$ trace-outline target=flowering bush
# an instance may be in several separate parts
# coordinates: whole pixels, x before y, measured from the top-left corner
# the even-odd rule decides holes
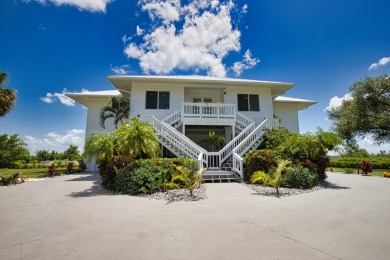
[[[275,167],[278,165],[278,161],[276,155],[270,150],[263,149],[261,150],[257,150],[248,152],[246,155],[245,164],[245,168],[244,181],[249,182],[254,172],[261,171],[267,173],[271,170],[270,169]]]
[[[373,168],[373,165],[368,161],[363,161],[361,165],[360,164],[360,169],[365,173],[363,174],[368,175],[369,172],[372,172]]]

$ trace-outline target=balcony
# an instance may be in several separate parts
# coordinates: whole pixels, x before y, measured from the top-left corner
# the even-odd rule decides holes
[[[191,103],[183,102],[181,106],[181,111],[183,123],[189,125],[189,124],[196,125],[234,125],[235,123],[237,114],[236,113],[237,109],[236,104],[212,103]]]

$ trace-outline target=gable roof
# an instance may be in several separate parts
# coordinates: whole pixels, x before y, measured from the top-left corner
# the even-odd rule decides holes
[[[308,107],[317,103],[319,103],[315,101],[302,99],[294,98],[282,96],[279,96],[273,99],[273,103],[285,103],[296,104],[298,108],[298,110],[302,110],[308,108]]]
[[[108,79],[121,93],[126,92],[131,92],[131,88],[132,84],[136,82],[145,83],[158,83],[181,84],[186,83],[191,85],[187,87],[197,87],[201,85],[226,86],[244,86],[266,88],[270,88],[273,97],[285,94],[284,93],[288,90],[295,86],[295,84],[282,82],[264,81],[242,79],[230,78],[223,78],[204,76],[199,76],[196,75],[192,76],[109,76]]]

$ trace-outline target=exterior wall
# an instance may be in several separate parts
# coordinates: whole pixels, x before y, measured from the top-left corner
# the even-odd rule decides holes
[[[100,109],[108,103],[109,99],[110,98],[104,98],[98,97],[100,98],[89,98],[88,110],[87,114],[86,135],[85,133],[86,138],[88,137],[90,133],[95,132],[111,132],[115,131],[115,127],[112,118],[107,119],[105,122],[105,129],[101,128],[100,123],[99,117],[99,113]],[[97,166],[94,160],[90,160],[92,161],[86,161],[87,165],[87,171],[97,171]]]
[[[207,87],[191,88],[187,87],[186,89],[185,87],[185,102],[192,102],[192,98],[195,97],[207,98],[211,98],[213,99],[213,103],[219,103],[219,102],[223,103],[223,89],[219,88]]]
[[[225,90],[226,93],[224,99],[224,103],[233,104],[237,104],[237,94],[258,94],[259,96],[260,107],[260,111],[237,111],[252,119],[255,121],[256,125],[260,124],[266,117],[272,117],[273,113],[272,99],[271,94],[271,90],[269,89],[250,87],[235,86],[233,87],[226,87]]]
[[[299,133],[299,129],[298,112],[297,105],[293,104],[274,103],[273,110],[274,108],[274,114],[280,118],[281,119],[280,124],[280,126],[283,126],[294,132],[295,132]]]
[[[184,102],[184,89],[182,85],[172,84],[167,84],[155,83],[151,84],[141,83],[133,83],[131,90],[130,113],[130,117],[144,116],[149,115],[154,115],[156,118],[161,119],[172,113],[177,110],[181,109],[181,102]],[[170,91],[170,109],[145,109],[146,95],[146,91]]]

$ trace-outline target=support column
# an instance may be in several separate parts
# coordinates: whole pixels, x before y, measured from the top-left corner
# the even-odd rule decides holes
[[[235,137],[235,125],[232,125],[232,139],[236,138]]]
[[[182,129],[182,134],[185,135],[185,124],[183,122]]]

